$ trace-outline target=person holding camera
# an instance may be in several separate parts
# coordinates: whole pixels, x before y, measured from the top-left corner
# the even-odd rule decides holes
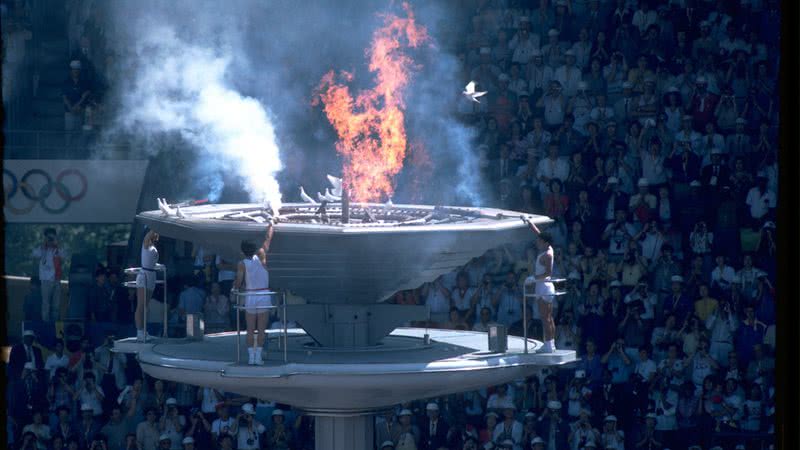
[[[251,403],[247,403],[242,406],[242,410],[236,417],[238,425],[236,433],[237,439],[237,450],[256,450],[261,448],[261,436],[266,430],[265,426],[255,419],[255,408]]]
[[[192,439],[192,445],[195,445],[199,448],[206,448],[210,445],[212,437],[212,426],[199,408],[192,408],[189,415],[189,427],[185,434],[186,436],[183,443],[185,448],[185,439]]]
[[[285,419],[283,410],[279,409],[275,409],[272,413],[272,425],[267,433],[266,438],[267,447],[273,450],[289,450],[292,446],[294,440],[291,428],[287,427],[284,421]]]
[[[260,248],[254,243],[250,241],[242,241],[241,250],[245,258],[238,263],[236,278],[234,282],[234,289],[239,290],[245,287],[249,291],[269,289],[269,274],[267,270],[267,255],[274,232],[274,222],[270,221],[267,227],[265,238]],[[262,355],[269,314],[267,310],[272,304],[271,296],[263,295],[251,295],[246,297],[244,306],[247,326],[246,337],[249,365],[264,365]]]
[[[600,440],[600,435],[598,431],[594,429],[589,419],[591,412],[587,409],[582,409],[579,414],[579,418],[576,422],[572,424],[572,429],[567,439],[571,449],[579,450],[588,447],[590,443],[595,444]]]
[[[91,443],[88,450],[110,450],[108,443],[107,437],[101,433],[95,436]]]
[[[181,442],[183,435],[183,431],[186,425],[186,418],[178,411],[176,398],[168,398],[165,403],[164,410],[159,425],[159,429],[162,434],[168,436],[170,440],[170,450],[182,450]]]
[[[57,234],[55,228],[48,228],[44,230],[44,238],[42,244],[32,251],[32,257],[39,259],[38,270],[41,283],[42,305],[42,320],[46,322],[55,322],[60,320],[60,310],[61,294],[60,283],[62,275],[62,269],[64,262],[68,255],[66,249],[60,247]]]

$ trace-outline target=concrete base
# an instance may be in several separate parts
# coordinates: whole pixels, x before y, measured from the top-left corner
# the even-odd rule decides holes
[[[343,417],[315,416],[315,449],[320,450],[371,450],[375,449],[374,436],[374,419],[372,414],[367,415]]]

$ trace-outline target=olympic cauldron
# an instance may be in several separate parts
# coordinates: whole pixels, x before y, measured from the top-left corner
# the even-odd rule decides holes
[[[173,215],[159,210],[140,213],[138,218],[163,236],[192,242],[231,261],[239,260],[242,240],[263,241],[269,218],[278,217],[268,257],[271,290],[286,290],[304,298],[307,303],[287,306],[286,317],[300,326],[287,332],[268,330],[269,352],[264,366],[239,365],[231,353],[239,336],[235,332],[206,335],[201,342],[159,338],[143,344],[128,339],[116,342],[117,351],[136,353],[144,371],[158,378],[186,382],[293,405],[316,416],[317,449],[372,449],[371,413],[404,401],[440,396],[507,382],[527,376],[539,368],[575,362],[575,351],[536,354],[541,342],[510,336],[506,349],[489,348],[487,333],[402,327],[404,323],[429,319],[428,307],[385,303],[396,291],[416,288],[462,266],[489,250],[504,244],[524,244],[534,238],[518,212],[489,208],[355,203],[318,205],[285,203],[277,214],[259,204],[192,205]],[[551,222],[546,216],[526,216],[541,227]]]

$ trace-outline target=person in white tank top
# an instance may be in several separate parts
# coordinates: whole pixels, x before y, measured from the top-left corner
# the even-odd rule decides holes
[[[543,346],[539,351],[543,353],[551,353],[555,351],[555,331],[556,329],[553,317],[553,304],[555,297],[555,289],[551,279],[553,271],[553,260],[554,253],[551,245],[552,241],[552,237],[546,232],[541,232],[535,224],[530,221],[527,217],[523,216],[522,219],[537,236],[536,245],[539,251],[534,264],[534,277],[536,284],[535,293],[537,297],[538,308],[543,327]]]
[[[137,295],[137,304],[135,312],[135,323],[137,330],[137,339],[143,340],[145,335],[144,331],[146,324],[144,314],[144,303],[149,301],[155,288],[156,280],[156,267],[159,257],[158,251],[155,245],[159,239],[159,235],[154,230],[148,231],[143,239],[141,251],[141,269],[137,275],[136,279]]]
[[[268,226],[264,242],[259,249],[255,243],[248,241],[243,241],[240,246],[245,258],[238,263],[236,278],[234,282],[234,290],[244,290],[248,291],[269,289],[269,275],[266,267],[267,261],[267,256],[274,231],[274,224],[271,220]],[[272,306],[271,296],[246,296],[244,302],[247,329],[246,334],[246,340],[248,351],[248,365],[263,365],[262,355],[269,315],[267,307]],[[232,301],[237,299],[232,293]]]

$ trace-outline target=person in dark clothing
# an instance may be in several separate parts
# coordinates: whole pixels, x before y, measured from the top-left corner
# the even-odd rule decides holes
[[[10,380],[17,380],[21,379],[22,372],[25,364],[29,362],[33,363],[36,369],[44,369],[44,364],[41,349],[33,345],[36,339],[35,333],[31,330],[25,330],[23,333],[23,342],[12,346],[10,351],[9,360],[7,368]]]
[[[437,450],[441,447],[446,447],[449,428],[449,426],[439,414],[439,406],[435,403],[430,403],[426,406],[427,418],[423,420],[420,427],[421,431],[420,450]]]
[[[114,306],[110,298],[110,291],[107,286],[106,281],[106,271],[102,268],[95,271],[95,284],[89,290],[87,297],[87,301],[89,308],[89,319],[95,322],[110,322],[113,316],[113,312]]]

